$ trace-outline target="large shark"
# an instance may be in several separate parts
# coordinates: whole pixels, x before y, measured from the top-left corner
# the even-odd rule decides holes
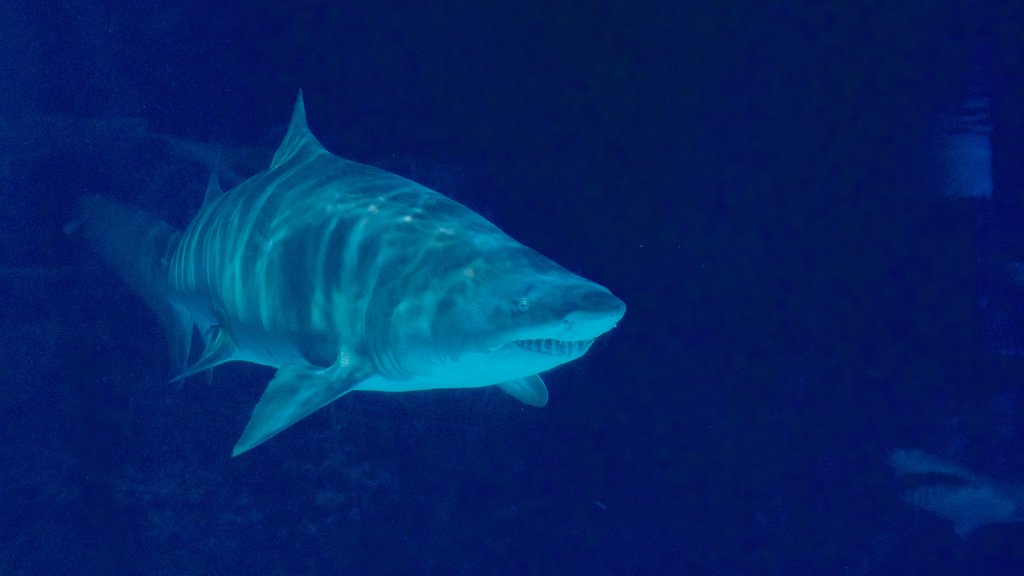
[[[528,405],[545,406],[549,394],[539,374],[584,355],[596,338],[612,329],[624,315],[626,305],[605,288],[572,273],[508,236],[492,223],[452,199],[396,174],[331,155],[308,129],[301,91],[287,133],[269,167],[225,193],[212,177],[203,206],[184,232],[145,212],[97,195],[83,198],[68,231],[80,229],[99,252],[156,311],[169,335],[172,361],[179,380],[230,361],[246,361],[278,368],[232,452],[236,456],[262,443],[309,414],[353,390],[396,392],[445,388],[498,387]],[[207,343],[202,357],[186,368],[194,330]]]

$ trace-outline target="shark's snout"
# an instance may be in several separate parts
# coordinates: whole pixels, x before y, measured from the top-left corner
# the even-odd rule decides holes
[[[605,289],[593,291],[585,297],[581,303],[581,308],[591,314],[600,315],[613,318],[617,321],[622,318],[625,313],[626,307],[624,302]]]
[[[565,337],[571,339],[582,339],[595,338],[615,327],[624,315],[626,308],[624,302],[602,287],[594,286],[588,290],[582,291],[575,295],[572,308],[563,318],[562,323],[565,333]]]

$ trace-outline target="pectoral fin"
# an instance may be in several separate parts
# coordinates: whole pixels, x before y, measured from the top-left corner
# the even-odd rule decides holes
[[[235,446],[232,455],[237,456],[266,441],[301,419],[350,391],[368,376],[346,363],[338,362],[327,368],[318,368],[304,364],[289,364],[280,368],[255,407],[253,414],[241,437]]]
[[[537,375],[533,375],[528,377],[501,383],[497,386],[514,398],[526,404],[537,407],[542,407],[547,404],[549,396],[548,391],[541,378]]]

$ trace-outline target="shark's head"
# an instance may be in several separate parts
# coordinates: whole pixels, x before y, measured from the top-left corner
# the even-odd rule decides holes
[[[596,338],[614,328],[625,313],[625,304],[605,288],[570,272],[530,249],[517,244],[498,251],[489,251],[463,265],[453,267],[434,279],[433,298],[406,302],[395,312],[393,327],[403,343],[396,350],[396,360],[405,368],[417,374],[436,379],[452,386],[478,386],[499,383],[536,374],[576,359],[586,353]]]

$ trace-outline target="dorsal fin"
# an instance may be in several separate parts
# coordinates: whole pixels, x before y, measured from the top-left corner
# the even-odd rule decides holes
[[[215,166],[210,175],[207,186],[203,202],[204,207],[208,205],[215,200],[224,194],[224,192],[219,182],[218,171],[217,167]]]
[[[310,131],[307,124],[302,91],[300,90],[298,94],[288,130],[271,163],[270,169],[277,168],[293,158],[300,156],[309,156],[326,151],[320,143]]]

